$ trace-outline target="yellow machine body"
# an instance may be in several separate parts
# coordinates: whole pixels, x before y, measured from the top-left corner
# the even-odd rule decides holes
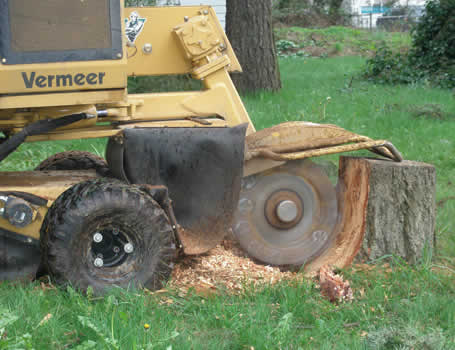
[[[146,122],[157,121],[157,126],[196,126],[201,123],[190,121],[190,117],[217,117],[225,121],[224,125],[234,125],[251,121],[227,73],[233,71],[241,71],[238,61],[214,11],[209,7],[125,8],[122,33],[131,14],[138,14],[143,21],[143,28],[133,43],[128,41],[127,36],[122,36],[122,53],[119,59],[96,61],[79,61],[12,65],[0,64],[0,81],[9,81],[0,88],[0,128],[16,131],[27,124],[44,118],[57,117],[67,114],[69,110],[80,110],[82,106],[94,106],[109,112],[102,122]],[[127,95],[127,76],[167,75],[190,74],[204,82],[205,91]],[[95,126],[97,120],[92,120],[89,129],[84,129],[80,123],[73,126],[78,129],[77,136],[70,132],[55,132],[49,135],[29,138],[30,141],[113,136],[119,128]],[[215,125],[220,125],[220,121],[215,121]]]

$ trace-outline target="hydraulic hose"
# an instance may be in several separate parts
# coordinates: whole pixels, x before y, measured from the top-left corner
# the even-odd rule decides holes
[[[0,145],[0,162],[13,152],[26,140],[27,136],[32,136],[46,133],[54,130],[60,127],[66,126],[72,124],[81,120],[91,118],[92,116],[86,113],[78,113],[54,119],[41,120],[33,123],[25,127],[19,132],[8,138],[2,143]]]

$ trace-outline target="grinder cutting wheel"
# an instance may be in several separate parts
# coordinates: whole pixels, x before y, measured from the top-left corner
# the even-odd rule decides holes
[[[345,203],[322,167],[307,158],[365,148],[397,161],[402,159],[400,153],[387,141],[375,141],[363,136],[355,134],[334,125],[326,125],[304,122],[287,122],[246,136],[246,149],[244,174],[238,207],[232,231],[242,247],[253,257],[265,263],[276,265],[293,265],[300,266],[311,262],[313,266],[319,266],[324,261],[344,261],[346,252],[335,246],[337,242],[350,240],[349,245],[353,247],[358,246],[361,235],[341,229],[340,223],[349,220],[341,209],[347,207],[353,210],[352,203]],[[356,236],[356,242],[351,238]]]
[[[337,199],[335,189],[323,169],[309,160],[296,160],[259,174],[249,176],[243,179],[242,188],[235,224],[233,230],[241,245],[254,257],[261,261],[275,265],[301,265],[318,255],[327,245],[332,238],[337,218]]]

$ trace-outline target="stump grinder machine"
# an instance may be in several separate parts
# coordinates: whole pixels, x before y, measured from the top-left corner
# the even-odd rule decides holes
[[[338,223],[346,218],[337,192],[322,168],[308,158],[366,148],[398,162],[402,158],[390,143],[357,135],[335,126],[301,122],[289,122],[256,132],[228,73],[242,70],[213,9],[207,6],[125,8],[122,0],[0,0],[0,130],[3,135],[0,146],[0,160],[4,159],[24,142],[94,138],[109,138],[105,159],[86,152],[70,151],[57,154],[43,161],[34,171],[0,172],[0,280],[31,278],[47,272],[58,284],[70,283],[83,290],[89,286],[100,292],[112,285],[123,286],[133,285],[156,289],[167,281],[178,254],[201,254],[216,246],[231,229],[243,248],[253,257],[267,264],[315,267],[329,255],[335,264],[348,253],[335,247],[341,240],[351,247],[359,244],[348,240]],[[127,77],[170,75],[188,74],[202,82],[201,91],[161,93],[127,94]]]

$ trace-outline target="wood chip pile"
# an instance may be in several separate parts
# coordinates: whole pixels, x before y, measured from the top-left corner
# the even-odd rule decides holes
[[[170,284],[171,288],[176,288],[184,292],[192,288],[196,293],[204,295],[213,293],[220,289],[226,289],[234,293],[241,293],[245,287],[253,285],[275,284],[280,281],[287,280],[301,281],[305,278],[303,273],[289,269],[272,266],[264,265],[248,256],[234,240],[227,240],[204,255],[195,256],[184,256],[174,268]],[[322,296],[335,303],[353,301],[353,292],[348,281],[344,281],[341,275],[336,275],[330,267],[324,265],[319,272],[319,286]]]
[[[233,292],[241,292],[246,286],[264,284],[274,284],[282,280],[299,279],[304,279],[303,274],[287,269],[265,265],[255,261],[251,258],[233,241],[227,240],[207,253],[199,256],[185,256],[175,267],[172,275],[171,284],[172,287],[188,289],[193,287],[196,291],[211,290],[215,290],[221,288],[225,288]]]

